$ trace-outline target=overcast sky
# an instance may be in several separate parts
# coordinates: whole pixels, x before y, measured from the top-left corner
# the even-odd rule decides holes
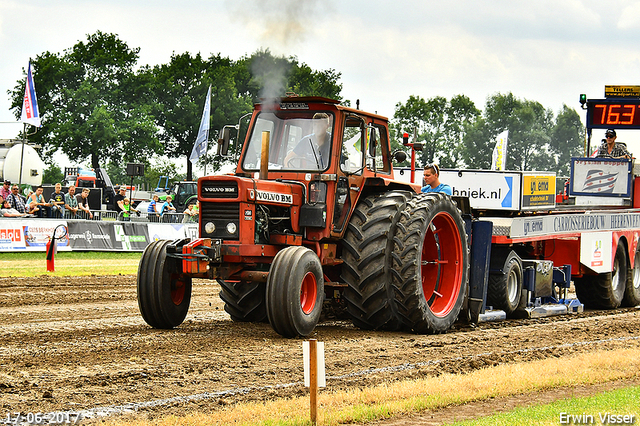
[[[60,53],[98,30],[116,34],[132,48],[140,47],[139,65],[168,63],[172,53],[219,54],[235,59],[267,47],[275,54],[293,55],[316,70],[334,69],[342,74],[343,97],[353,102],[358,98],[362,109],[392,117],[395,105],[413,95],[424,97],[466,95],[482,110],[488,95],[511,92],[517,97],[537,101],[557,113],[564,103],[580,112],[579,93],[585,93],[591,98],[602,98],[605,85],[640,85],[640,1],[518,0],[468,0],[460,1],[400,0],[392,1],[370,0],[217,0],[170,1],[110,0],[58,0],[54,1],[0,0],[0,122],[15,121],[6,92],[21,78],[30,58],[45,52]],[[0,138],[14,137],[21,128],[21,124],[0,124]]]

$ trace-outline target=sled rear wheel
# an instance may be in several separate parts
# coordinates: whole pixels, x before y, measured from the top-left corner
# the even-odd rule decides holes
[[[588,308],[593,308],[614,309],[619,307],[623,300],[627,280],[628,264],[626,251],[623,242],[619,241],[613,263],[613,271],[596,275],[585,275],[574,280],[577,298]]]
[[[634,261],[634,267],[628,270],[625,293],[623,300],[623,305],[631,307],[635,306],[640,305],[640,250],[636,250]]]

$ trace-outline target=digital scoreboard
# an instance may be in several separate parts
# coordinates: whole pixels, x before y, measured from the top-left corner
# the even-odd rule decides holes
[[[625,98],[611,99],[599,100],[587,100],[587,127],[594,128],[636,129],[640,129],[640,99],[627,99]]]

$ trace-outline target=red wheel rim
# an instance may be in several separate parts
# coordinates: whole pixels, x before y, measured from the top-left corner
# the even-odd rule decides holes
[[[300,294],[300,298],[301,308],[304,313],[308,315],[314,310],[316,304],[317,292],[317,284],[315,275],[311,272],[307,272],[304,277],[302,281]]]
[[[446,317],[452,309],[458,299],[464,267],[463,262],[462,242],[457,225],[453,217],[448,212],[439,212],[432,220],[428,227],[423,245],[422,256],[421,274],[423,294],[434,315],[438,317]]]
[[[171,298],[172,302],[176,305],[180,305],[184,299],[185,293],[185,282],[181,280],[177,279],[172,281],[171,292]]]

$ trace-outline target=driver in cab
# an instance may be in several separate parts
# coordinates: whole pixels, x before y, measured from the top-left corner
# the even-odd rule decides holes
[[[293,149],[285,158],[285,166],[292,168],[303,168],[303,164],[308,164],[312,168],[320,170],[328,167],[331,142],[331,135],[329,131],[330,125],[330,119],[328,113],[317,113],[313,115],[312,128],[312,133],[302,138]]]

